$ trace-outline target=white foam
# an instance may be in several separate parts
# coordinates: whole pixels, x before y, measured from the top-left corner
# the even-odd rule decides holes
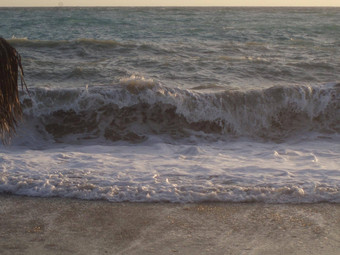
[[[8,192],[21,195],[74,197],[84,199],[105,199],[118,202],[125,201],[151,202],[162,201],[179,202],[228,201],[237,202],[258,201],[271,203],[320,202],[324,201],[340,203],[340,141],[319,140],[295,144],[260,143],[252,141],[238,141],[203,143],[198,145],[186,144],[169,144],[150,139],[149,141],[136,145],[117,143],[113,146],[65,146],[61,148],[52,148],[45,150],[30,150],[25,147],[0,147],[0,192]]]

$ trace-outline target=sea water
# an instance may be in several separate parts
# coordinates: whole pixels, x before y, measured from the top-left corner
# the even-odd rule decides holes
[[[116,202],[204,202],[208,201],[239,202],[292,203],[340,202],[340,8],[68,8],[0,8],[0,35],[8,40],[21,54],[29,94],[24,89],[20,94],[24,115],[10,146],[0,145],[0,193],[46,197],[54,196],[87,199],[103,199]]]

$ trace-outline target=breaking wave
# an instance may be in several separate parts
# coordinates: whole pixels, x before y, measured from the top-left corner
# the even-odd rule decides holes
[[[214,92],[203,92],[199,90],[185,90],[163,86],[151,80],[131,76],[129,79],[123,79],[116,86],[100,86],[88,88],[57,89],[45,88],[31,88],[31,95],[22,95],[21,99],[24,109],[24,119],[20,132],[28,132],[27,127],[39,136],[55,140],[57,142],[70,143],[83,140],[102,139],[112,141],[125,140],[134,142],[143,141],[150,135],[168,135],[174,138],[180,138],[190,136],[194,134],[210,134],[237,137],[243,136],[275,140],[279,141],[301,133],[310,132],[317,132],[327,134],[340,133],[340,84],[330,84],[322,86],[277,86],[266,89],[245,91],[229,90]]]

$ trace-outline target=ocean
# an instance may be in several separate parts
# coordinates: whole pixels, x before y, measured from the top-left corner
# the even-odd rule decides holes
[[[340,8],[108,8],[0,8],[0,35],[9,41],[21,55],[29,94],[23,89],[20,94],[24,115],[9,146],[0,145],[0,193],[42,197],[61,197],[118,202],[169,202],[173,203],[214,202],[313,203],[325,202],[340,203]]]

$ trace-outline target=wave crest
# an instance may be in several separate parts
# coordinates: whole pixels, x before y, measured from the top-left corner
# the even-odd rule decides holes
[[[279,86],[261,90],[240,91],[230,90],[207,93],[165,87],[151,80],[143,79],[139,77],[131,77],[122,81],[119,85],[108,87],[107,86],[77,89],[50,89],[36,88],[31,91],[31,98],[23,94],[22,99],[26,122],[33,123],[39,130],[53,137],[56,141],[67,142],[72,140],[97,139],[140,141],[153,134],[163,134],[175,137],[183,137],[195,134],[213,134],[223,136],[237,136],[259,137],[267,139],[281,140],[305,132],[340,133],[340,89],[337,85],[321,86],[291,86],[287,87]]]

